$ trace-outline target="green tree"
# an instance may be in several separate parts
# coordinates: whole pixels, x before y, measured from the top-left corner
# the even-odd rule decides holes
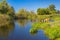
[[[50,6],[48,7],[50,11],[55,10],[55,5],[54,4],[50,4],[52,5],[48,5]]]
[[[18,15],[24,16],[28,15],[25,13],[28,12],[24,9],[22,9],[18,11]]]
[[[29,12],[24,9],[20,9],[16,15],[18,18],[27,18]]]
[[[57,12],[55,8],[55,5],[51,4],[51,6],[50,4],[48,8],[38,8],[37,10],[37,14],[40,15],[47,15],[52,14],[56,14]]]
[[[51,6],[50,4],[48,8],[50,13],[51,14],[56,14],[57,13],[55,7],[54,3],[53,5],[52,3]]]
[[[6,14],[12,17],[16,14],[15,13],[14,8],[7,3],[6,0],[3,0],[0,4],[0,13],[2,14]]]
[[[13,17],[15,16],[15,11],[13,7],[12,7],[7,10],[10,10],[6,13],[10,16]]]
[[[35,12],[34,11],[30,11],[30,19],[35,20],[37,16]]]
[[[50,14],[54,14],[58,13],[54,10],[50,11],[49,10]]]
[[[47,8],[38,8],[37,10],[37,14],[40,15],[46,15],[50,14],[49,11],[49,9]]]
[[[2,14],[5,14],[7,11],[8,4],[7,4],[6,0],[3,0],[1,3],[1,8]]]

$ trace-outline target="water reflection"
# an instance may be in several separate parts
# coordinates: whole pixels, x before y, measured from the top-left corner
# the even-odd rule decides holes
[[[8,22],[10,23],[5,26],[0,27],[0,40],[8,40],[8,34],[14,30],[14,24],[15,26],[14,22],[10,21],[12,22]]]
[[[23,20],[22,18],[21,20],[17,20],[18,24],[23,27],[27,24],[28,20],[26,19]]]
[[[29,31],[31,27],[33,22],[30,21],[32,20],[28,20],[24,19],[25,20],[17,20],[13,22],[12,20],[8,25],[1,27],[0,28],[0,40],[48,40],[48,38],[44,35],[43,31],[37,31],[33,30],[35,31],[30,33]],[[23,27],[22,28],[22,26],[23,26]],[[36,35],[35,36],[35,34],[36,34]]]
[[[39,31],[35,30],[37,31],[34,30],[34,32],[29,32],[31,27],[32,27],[32,23],[36,22],[35,21],[27,20],[18,20],[15,25],[16,26],[14,34],[14,40],[16,39],[17,40],[17,39],[20,40],[48,40],[48,38],[44,35],[43,31]],[[23,25],[23,29],[22,27]],[[22,24],[22,25],[21,26],[21,24]],[[16,30],[17,30],[17,31],[16,32]]]

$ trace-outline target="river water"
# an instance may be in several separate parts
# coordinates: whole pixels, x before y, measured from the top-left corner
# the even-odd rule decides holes
[[[35,23],[30,21],[31,20],[17,20],[15,21],[13,21],[15,22],[10,24],[10,26],[9,24],[7,28],[5,27],[0,28],[0,40],[49,40],[48,37],[45,36],[43,31],[41,30],[37,31],[39,32],[34,35],[31,35],[31,33],[29,31],[32,26],[32,23]]]

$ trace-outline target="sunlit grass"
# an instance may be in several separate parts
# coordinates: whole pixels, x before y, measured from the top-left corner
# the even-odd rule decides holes
[[[41,22],[33,23],[32,25],[32,29],[31,27],[30,32],[34,33],[35,31],[39,30],[43,30],[46,36],[49,37],[50,40],[54,39],[55,40],[55,39],[60,37],[60,21],[58,20],[57,22],[56,20],[53,22]]]

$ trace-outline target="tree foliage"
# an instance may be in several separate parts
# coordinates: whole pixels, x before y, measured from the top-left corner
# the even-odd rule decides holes
[[[2,14],[6,14],[10,16],[14,16],[15,13],[14,8],[7,3],[6,0],[5,0],[1,2],[0,3],[0,13]]]
[[[55,9],[55,5],[54,4],[50,4],[52,5],[48,5],[50,6],[48,7],[50,11],[56,10]]]
[[[37,11],[38,15],[45,15],[48,14],[46,15],[50,14],[48,8],[38,8]]]
[[[29,12],[28,11],[24,9],[20,9],[16,15],[18,18],[27,18]]]
[[[51,4],[51,6],[50,4],[48,8],[38,8],[37,10],[37,14],[40,15],[47,15],[52,14],[56,14],[56,12],[55,5]]]

